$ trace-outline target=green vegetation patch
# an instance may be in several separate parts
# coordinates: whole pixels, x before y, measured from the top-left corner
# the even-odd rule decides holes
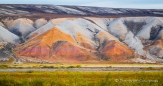
[[[39,72],[29,71],[27,72],[1,72],[0,75],[0,86],[163,86],[163,73],[161,72],[74,72],[68,71],[60,72],[62,71],[50,72]]]

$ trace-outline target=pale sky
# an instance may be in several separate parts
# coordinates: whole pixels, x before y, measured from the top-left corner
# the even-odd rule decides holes
[[[0,0],[0,4],[47,4],[62,5],[73,5],[86,6],[90,6],[105,7],[120,8],[134,8],[149,9],[163,9],[163,0]]]

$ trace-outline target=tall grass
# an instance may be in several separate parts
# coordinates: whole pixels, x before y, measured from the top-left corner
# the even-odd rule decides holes
[[[9,73],[3,72],[0,73],[0,86],[163,86],[163,73],[161,72],[74,72],[68,71],[60,72],[62,71],[57,71],[55,72],[13,72]]]

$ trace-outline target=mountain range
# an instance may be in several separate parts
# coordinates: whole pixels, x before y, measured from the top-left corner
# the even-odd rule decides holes
[[[117,62],[129,62],[133,63],[137,62],[142,63],[154,63],[163,62],[163,13],[163,9],[130,9],[98,7],[72,6],[41,5],[0,5],[0,57],[1,61],[7,60],[11,57],[15,58],[16,61],[27,62],[36,62],[59,63],[84,63]]]

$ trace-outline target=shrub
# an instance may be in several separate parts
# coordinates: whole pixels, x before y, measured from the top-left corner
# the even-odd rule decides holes
[[[44,66],[41,68],[54,68],[54,66]]]
[[[28,73],[33,73],[34,71],[33,70],[29,70],[29,71],[26,72]]]
[[[66,68],[63,66],[59,67],[62,68]],[[59,68],[58,67],[58,69],[59,69]]]
[[[81,68],[81,65],[77,65],[76,68]]]
[[[76,66],[69,66],[66,68],[76,68]]]
[[[108,66],[107,68],[112,68],[112,66]]]
[[[8,68],[8,65],[0,65],[0,68]]]
[[[39,68],[41,66],[33,66],[33,68]]]
[[[155,69],[153,67],[148,67],[147,69],[151,70]]]

